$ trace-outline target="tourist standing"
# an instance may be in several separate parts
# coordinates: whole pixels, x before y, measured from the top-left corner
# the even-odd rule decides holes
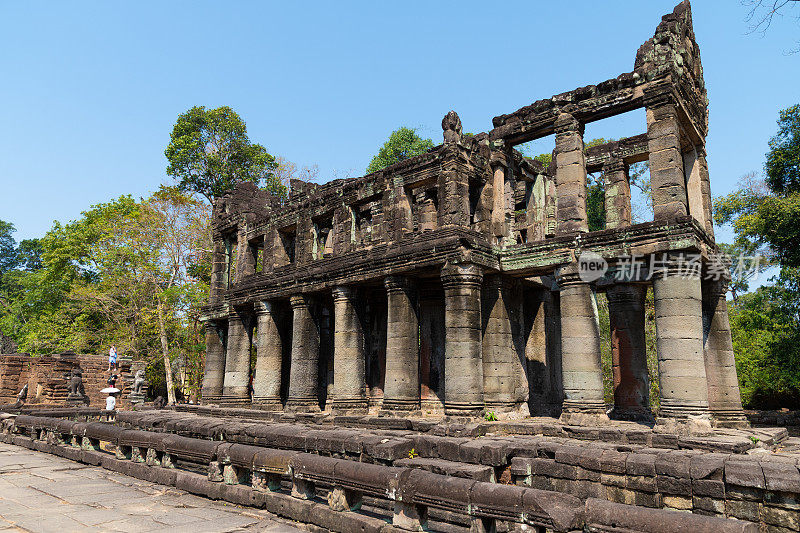
[[[113,344],[110,348],[109,353],[109,367],[108,371],[110,372],[114,370],[116,368],[117,362],[117,352],[116,348]]]

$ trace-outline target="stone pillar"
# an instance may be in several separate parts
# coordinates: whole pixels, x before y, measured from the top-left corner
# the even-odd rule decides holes
[[[653,282],[660,391],[660,406],[658,423],[669,427],[674,420],[682,421],[692,416],[703,426],[708,425],[708,387],[704,360],[701,281],[699,275],[677,272],[674,263],[666,271],[654,273]]]
[[[608,421],[604,400],[600,346],[599,325],[591,287],[580,279],[576,265],[571,265],[563,268],[559,274],[561,327],[562,373],[564,398],[561,421],[570,424],[594,424]]]
[[[390,276],[385,279],[388,307],[385,382],[383,409],[390,411],[411,411],[419,409],[420,401],[419,366],[419,328],[416,287],[410,279],[399,276]]]
[[[561,113],[555,121],[556,143],[554,156],[556,165],[557,209],[557,234],[567,234],[588,231],[588,221],[586,205],[586,192],[587,178],[583,137],[584,126],[569,113]]]
[[[231,310],[228,320],[228,330],[224,380],[222,401],[228,404],[241,404],[249,402],[250,398],[249,389],[251,336],[249,321],[250,317],[239,311]]]
[[[294,411],[305,411],[310,412],[319,411],[318,384],[319,347],[320,343],[319,332],[311,312],[309,296],[297,294],[290,297],[290,304],[293,312],[291,358],[289,388],[286,409]]]
[[[608,289],[606,294],[608,301],[612,343],[612,367],[614,390],[614,418],[628,420],[648,420],[653,418],[649,408],[649,380],[646,355],[645,320],[645,308],[646,288],[635,284],[618,284]]]
[[[207,321],[205,325],[206,351],[204,372],[201,395],[204,403],[217,402],[222,397],[225,371],[225,348],[224,333],[218,325],[213,321]]]
[[[708,387],[708,399],[713,425],[723,427],[749,427],[742,408],[739,385],[733,350],[727,308],[727,280],[705,282],[703,289],[704,321],[707,332],[705,336],[705,364]]]
[[[714,239],[713,210],[713,205],[710,187],[710,180],[704,145],[696,147],[697,159],[699,163],[700,177],[705,223],[705,228],[707,235]]]
[[[603,175],[605,187],[605,197],[606,229],[611,229],[630,226],[631,222],[631,193],[627,165],[621,160],[615,160],[603,165]]]
[[[281,375],[283,354],[282,341],[277,321],[275,304],[267,300],[256,305],[257,327],[257,356],[253,386],[253,403],[267,409],[280,410],[282,406],[281,401]]]
[[[366,392],[364,339],[363,326],[355,308],[354,290],[349,287],[338,287],[333,290],[334,308],[334,350],[333,411],[352,413],[367,411],[368,405]]]
[[[646,113],[651,185],[655,220],[663,220],[688,215],[688,203],[680,141],[680,127],[675,105],[665,94],[646,95],[647,103]]]
[[[507,236],[506,210],[506,190],[507,168],[508,164],[505,152],[499,151],[491,153],[491,165],[493,173],[492,189],[493,193],[491,224],[492,231],[497,243],[502,245],[505,237]]]
[[[551,367],[551,362],[548,357],[548,319],[546,309],[547,302],[550,298],[550,292],[542,288],[528,290],[523,309],[526,322],[526,359],[529,396],[529,407],[531,414],[541,415],[545,414],[549,415],[552,406]]]
[[[227,257],[225,240],[220,236],[215,236],[212,255],[212,267],[210,289],[210,300],[212,304],[217,303],[226,288],[226,279]]]
[[[519,312],[515,312],[514,303],[521,304],[522,288],[513,281],[498,274],[486,277],[483,287],[483,329],[482,350],[484,385],[484,399],[487,410],[493,410],[499,412],[508,411],[524,405],[527,389],[527,382],[523,384],[526,375],[523,360],[517,350],[514,337],[514,325],[519,329],[519,324],[512,325],[512,320],[519,320]]]
[[[484,407],[484,389],[481,330],[481,287],[483,275],[481,267],[472,264],[460,265],[446,264],[442,269],[441,275],[445,296],[445,415],[477,416],[482,414]]]

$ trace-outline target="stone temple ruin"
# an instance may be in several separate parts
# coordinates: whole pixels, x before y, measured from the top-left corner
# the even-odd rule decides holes
[[[727,266],[716,260],[704,147],[707,101],[688,0],[663,17],[654,37],[639,49],[632,73],[546,99],[494,120],[492,131],[465,136],[453,111],[443,119],[444,143],[424,154],[363,177],[319,185],[294,181],[287,201],[242,184],[218,201],[214,210],[214,259],[210,304],[205,311],[207,353],[201,405],[137,405],[135,409],[55,408],[43,401],[0,406],[0,442],[29,448],[210,498],[256,508],[308,525],[311,531],[398,533],[413,531],[468,532],[651,533],[789,532],[800,531],[800,439],[782,427],[748,427],[740,401],[725,303]],[[583,124],[642,107],[646,108],[647,133],[584,150]],[[608,414],[604,399],[595,293],[607,293],[613,349],[614,406]],[[655,220],[632,225],[628,166],[638,161],[650,161]],[[653,287],[660,398],[655,421],[651,411],[645,351],[645,289]],[[590,232],[587,214],[587,172],[601,172],[605,180],[605,229]],[[557,142],[549,168],[520,155],[513,146],[554,133]],[[788,413],[747,413],[754,425],[789,424]],[[37,398],[37,377],[0,386],[12,392],[24,381]],[[485,411],[494,411],[502,420],[480,420]],[[143,390],[132,378],[130,399]]]
[[[648,284],[654,290],[660,394],[659,422],[708,419],[718,427],[744,424],[726,309],[726,269],[714,269],[715,246],[705,145],[708,101],[688,4],[681,4],[636,54],[633,70],[602,82],[559,94],[495,118],[490,131],[465,137],[458,115],[451,111],[442,120],[444,143],[427,152],[363,177],[316,184],[293,180],[287,201],[246,183],[217,201],[214,212],[214,255],[210,304],[205,312],[207,355],[202,394],[205,403],[303,411],[363,412],[480,415],[484,412],[557,415],[574,424],[605,418],[598,324],[593,292],[607,293],[613,341],[614,417],[649,418],[649,381],[645,359],[644,298]],[[646,133],[584,150],[584,125],[640,108],[646,109]],[[632,225],[628,165],[649,160],[654,220]],[[600,171],[605,183],[605,230],[587,231],[587,173]],[[552,163],[547,168],[515,151],[514,146],[555,133]],[[609,264],[607,275],[591,283],[580,275],[579,258],[591,252]],[[645,265],[619,278],[632,256]],[[685,268],[689,256],[695,257],[694,268]],[[251,378],[251,349],[256,355]]]

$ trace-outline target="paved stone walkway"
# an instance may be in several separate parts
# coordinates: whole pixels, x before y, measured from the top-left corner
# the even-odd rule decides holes
[[[252,531],[297,533],[303,531],[264,511],[245,508],[192,495],[174,488],[153,484],[103,469],[77,463],[58,457],[7,444],[0,443],[0,530],[63,533],[90,531],[129,532],[211,533],[215,532]]]

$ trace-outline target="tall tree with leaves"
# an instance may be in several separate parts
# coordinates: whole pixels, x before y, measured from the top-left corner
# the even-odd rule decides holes
[[[0,277],[5,272],[15,267],[17,261],[16,248],[16,242],[12,234],[16,231],[14,225],[6,221],[0,220]]]
[[[401,127],[391,133],[389,138],[379,150],[377,154],[372,159],[366,170],[367,173],[375,172],[391,165],[418,155],[423,154],[434,147],[432,139],[425,139],[419,136],[416,129],[405,127]]]
[[[738,296],[730,310],[731,329],[744,402],[759,407],[795,407],[800,405],[800,292],[800,229],[796,221],[800,218],[800,106],[794,106],[780,112],[777,134],[771,139],[764,168],[765,177],[762,181],[754,172],[745,176],[737,190],[716,200],[714,204],[715,221],[721,224],[730,223],[734,231],[734,243],[728,248],[738,252],[764,254],[767,261],[778,263],[781,269],[771,285],[759,287],[756,291]],[[734,289],[747,290],[747,276],[739,280],[733,275]]]
[[[211,202],[240,182],[251,182],[281,195],[285,193],[285,187],[275,178],[276,160],[262,145],[252,143],[248,137],[245,123],[237,113],[227,106],[211,109],[197,105],[179,116],[170,137],[170,142],[164,153],[168,161],[167,174],[178,180],[178,187],[182,192],[199,193]]]

